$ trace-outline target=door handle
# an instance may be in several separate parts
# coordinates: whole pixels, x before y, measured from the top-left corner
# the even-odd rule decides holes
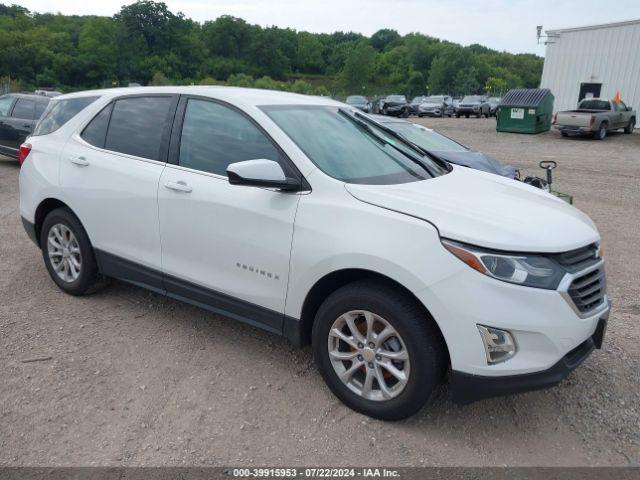
[[[86,158],[82,156],[77,156],[79,157],[69,157],[69,161],[79,166],[89,166],[90,163],[86,160]]]
[[[167,188],[172,190],[186,193],[190,193],[193,189],[183,181],[174,182],[170,181],[167,181],[164,186]]]

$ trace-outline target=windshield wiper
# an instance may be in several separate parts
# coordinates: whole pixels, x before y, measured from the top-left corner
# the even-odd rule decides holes
[[[355,111],[354,115],[363,121],[372,124],[377,128],[383,131],[393,137],[407,144],[423,156],[426,156],[441,164],[442,167],[449,171],[451,170],[449,163],[437,155],[410,140],[404,135],[401,133],[397,132],[383,124]]]
[[[345,110],[340,107],[337,112],[367,132],[371,136],[381,144],[390,146],[399,152],[404,156],[422,168],[433,178],[438,175],[425,163],[418,157],[410,153],[399,147],[392,142],[375,132],[369,124]],[[407,142],[396,135],[392,135],[404,143]]]

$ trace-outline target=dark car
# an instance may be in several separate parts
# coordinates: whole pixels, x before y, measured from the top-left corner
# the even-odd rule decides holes
[[[479,95],[466,95],[460,102],[456,113],[456,117],[464,116],[468,119],[472,114],[479,118],[483,116],[488,117],[490,116],[491,108],[485,96]]]
[[[364,96],[358,95],[347,96],[345,103],[358,109],[364,112],[369,113],[371,110],[371,104]]]
[[[410,114],[410,106],[407,101],[406,97],[403,95],[389,95],[381,101],[381,114],[386,115],[400,117],[408,117]]]
[[[37,121],[41,116],[45,110],[51,99],[50,97],[30,94],[7,94],[0,97],[0,154],[6,155],[17,159],[20,146],[31,133]]]
[[[425,98],[423,102],[419,105],[418,112],[418,116],[422,117],[425,116],[431,116],[444,117],[445,115],[450,117],[455,113],[452,98],[446,95],[434,95]]]
[[[519,172],[514,166],[502,164],[497,160],[481,152],[475,151],[433,130],[418,124],[399,119],[392,119],[380,116],[370,116],[375,120],[381,123],[420,147],[453,164],[459,165],[495,174],[513,179],[519,179]]]
[[[497,109],[500,103],[501,99],[500,97],[491,97],[487,100],[490,105],[490,114],[491,116],[495,116],[497,111]]]
[[[413,98],[409,105],[410,107],[410,114],[414,115],[418,115],[419,113],[419,105],[423,103],[428,97],[423,95],[421,96],[417,96]]]

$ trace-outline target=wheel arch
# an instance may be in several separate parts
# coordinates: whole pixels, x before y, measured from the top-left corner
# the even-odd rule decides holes
[[[36,239],[38,246],[41,247],[40,242],[41,231],[42,225],[45,219],[50,212],[58,208],[67,208],[77,217],[71,208],[66,203],[56,198],[50,197],[41,201],[36,209],[34,219],[34,224]]]
[[[298,323],[298,339],[294,343],[304,346],[311,343],[311,334],[316,314],[322,303],[331,293],[352,282],[366,280],[373,280],[385,283],[409,296],[423,310],[426,321],[433,322],[439,333],[447,356],[447,361],[450,362],[449,350],[443,334],[437,322],[423,303],[407,288],[397,281],[383,274],[370,270],[359,268],[346,268],[331,272],[316,281],[305,297],[302,307],[300,319]]]

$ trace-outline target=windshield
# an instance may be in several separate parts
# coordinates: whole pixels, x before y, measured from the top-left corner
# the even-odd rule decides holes
[[[458,152],[468,152],[467,148],[448,138],[432,130],[426,128],[420,125],[407,122],[390,122],[385,125],[403,136],[408,140],[429,151]]]
[[[392,102],[406,103],[406,97],[401,95],[389,95],[386,100]]]
[[[497,97],[490,97],[488,100],[489,103],[494,104],[499,104],[501,98]]]
[[[442,96],[430,96],[425,100],[426,102],[435,103],[443,103],[444,101],[444,97]]]
[[[462,103],[480,103],[480,96],[465,96],[461,102]]]
[[[363,104],[367,102],[366,98],[362,96],[350,96],[346,98],[346,103],[351,104]]]
[[[348,183],[371,184],[398,184],[424,180],[446,172],[428,157],[422,157],[415,153],[430,171],[416,163],[392,146],[407,150],[404,144],[386,136],[381,140],[382,135],[374,129],[369,130],[361,125],[362,121],[340,112],[337,107],[321,106],[265,106],[263,110],[305,153],[314,164],[329,176]]]
[[[417,96],[415,97],[414,97],[411,103],[415,104],[422,103],[426,97],[422,96]]]

